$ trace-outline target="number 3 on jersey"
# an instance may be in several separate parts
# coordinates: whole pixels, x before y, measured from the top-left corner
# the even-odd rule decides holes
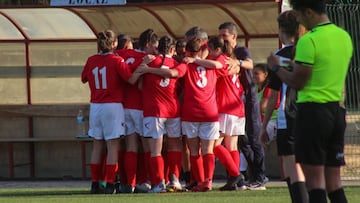
[[[170,78],[164,77],[166,78],[161,79],[160,84],[161,87],[167,87],[168,86],[170,82]],[[170,67],[163,65],[159,68],[165,69],[169,69]]]
[[[94,74],[95,84],[95,88],[98,89],[107,89],[106,72],[106,66],[105,66],[100,69],[97,67],[92,70],[93,76]],[[100,82],[99,77],[101,77],[101,85],[100,87]]]
[[[200,78],[200,79],[196,81],[197,86],[201,88],[203,88],[207,85],[207,81],[208,81],[206,77],[206,68],[202,67],[203,66],[198,66],[197,69],[198,74]]]

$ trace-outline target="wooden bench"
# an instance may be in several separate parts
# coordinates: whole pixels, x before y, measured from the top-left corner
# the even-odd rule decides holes
[[[34,158],[35,154],[34,143],[61,142],[80,142],[81,150],[81,170],[82,178],[86,179],[87,176],[86,171],[86,142],[91,142],[92,138],[78,138],[74,135],[64,134],[60,136],[50,136],[52,135],[41,136],[35,135],[33,127],[34,122],[33,118],[42,117],[56,118],[67,117],[72,119],[76,122],[75,118],[78,110],[82,109],[87,117],[88,114],[89,106],[88,104],[71,104],[61,105],[55,104],[57,105],[0,105],[0,118],[7,119],[17,117],[21,118],[25,117],[28,121],[28,135],[22,135],[10,136],[5,136],[5,132],[0,132],[0,143],[6,143],[8,146],[9,172],[9,178],[15,178],[15,167],[25,165],[29,165],[30,177],[35,178],[35,173]],[[24,143],[29,145],[29,163],[25,163],[15,164],[14,155],[14,144],[18,143]]]

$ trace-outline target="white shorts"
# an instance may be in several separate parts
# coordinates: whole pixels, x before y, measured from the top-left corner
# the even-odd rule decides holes
[[[219,138],[220,137],[219,128],[219,122],[187,122],[183,121],[182,124],[182,133],[186,135],[189,139],[199,137],[200,139],[207,140],[215,140]]]
[[[180,118],[167,118],[149,117],[145,117],[143,121],[143,127],[144,137],[154,138],[155,139],[159,138],[165,134],[167,134],[168,137],[173,138],[177,138],[181,137],[181,122]]]
[[[268,136],[269,140],[267,144],[268,144],[272,141],[276,139],[277,129],[277,125],[276,120],[269,120],[268,124],[267,125],[266,129]]]
[[[141,137],[143,134],[143,111],[135,109],[125,109],[125,123],[126,131],[125,135],[130,135],[136,133],[140,135]]]
[[[123,104],[119,103],[90,103],[89,126],[90,127],[89,132],[89,136],[97,140],[107,140],[119,138],[125,134],[125,124]]]
[[[245,135],[245,117],[240,117],[228,114],[221,113],[219,114],[220,132],[226,135],[232,136],[233,135]]]

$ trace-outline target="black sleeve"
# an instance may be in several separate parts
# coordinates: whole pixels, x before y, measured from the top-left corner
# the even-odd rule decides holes
[[[251,55],[249,50],[245,47],[240,46],[236,46],[234,50],[233,51],[237,59],[241,60],[245,60],[247,58],[251,58]]]
[[[270,69],[269,74],[269,82],[268,87],[274,90],[280,91],[282,83],[282,82],[278,76],[273,72]],[[282,56],[288,58],[292,58],[292,56],[293,46],[287,46],[277,51],[276,55]]]
[[[269,72],[269,82],[268,87],[274,90],[279,91],[280,91],[282,83],[282,81],[280,79],[274,72],[270,71]]]

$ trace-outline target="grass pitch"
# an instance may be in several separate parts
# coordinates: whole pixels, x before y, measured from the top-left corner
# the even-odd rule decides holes
[[[42,202],[53,203],[63,202],[68,203],[74,202],[79,203],[123,203],[193,203],[257,203],[290,203],[291,201],[286,187],[267,187],[267,190],[263,191],[236,191],[226,192],[215,190],[203,193],[199,192],[168,193],[154,194],[125,194],[103,195],[89,195],[89,188],[38,188],[4,189],[0,189],[0,202],[9,203],[15,202],[24,203],[29,203],[33,202],[40,203]],[[360,186],[346,186],[345,191],[349,202],[360,202]]]

